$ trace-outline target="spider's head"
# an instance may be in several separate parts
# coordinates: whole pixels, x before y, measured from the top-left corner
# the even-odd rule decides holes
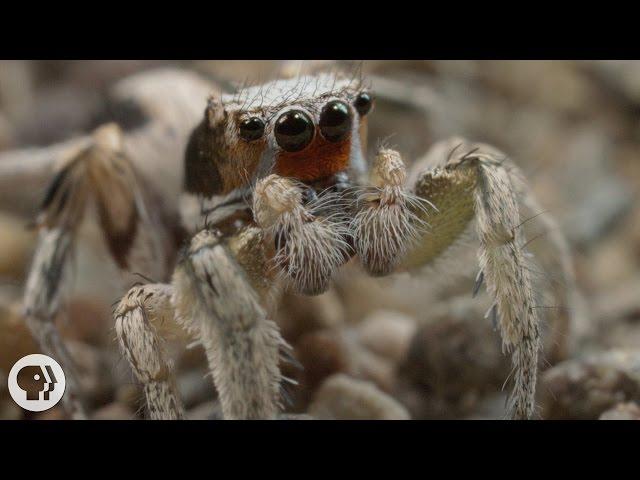
[[[372,93],[358,81],[327,74],[287,80],[279,80],[260,86],[241,89],[234,95],[211,96],[203,123],[194,132],[187,153],[187,190],[207,196],[225,194],[272,173],[310,183],[330,178],[338,173],[348,171],[360,176],[365,167],[363,150],[366,142],[366,117],[373,105]]]

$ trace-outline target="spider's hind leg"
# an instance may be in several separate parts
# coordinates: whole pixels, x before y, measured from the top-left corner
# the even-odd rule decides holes
[[[87,205],[91,200],[96,207],[99,223],[111,256],[122,271],[134,268],[156,278],[166,276],[174,242],[171,231],[171,221],[158,202],[150,202],[152,192],[145,186],[125,153],[123,133],[115,124],[108,124],[97,129],[88,145],[70,155],[49,186],[36,222],[40,231],[38,243],[26,284],[23,303],[25,321],[43,352],[60,362],[66,373],[67,383],[63,404],[72,418],[85,418],[77,374],[72,359],[54,323],[64,298],[65,289],[69,284],[69,267],[78,230],[83,220]],[[153,203],[155,209],[148,208]]]
[[[72,251],[73,232],[63,228],[54,228],[41,232],[25,289],[24,300],[24,315],[26,324],[37,343],[42,353],[50,356],[63,366],[66,380],[65,394],[62,399],[64,408],[72,419],[85,419],[86,415],[83,404],[78,383],[78,376],[73,360],[54,323],[55,316],[59,310],[61,301],[63,284],[66,276],[65,268]]]

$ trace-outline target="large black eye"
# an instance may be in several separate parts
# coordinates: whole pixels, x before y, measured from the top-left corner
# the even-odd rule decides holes
[[[373,104],[373,100],[371,95],[367,92],[363,92],[359,94],[354,102],[354,106],[358,112],[360,116],[365,116],[371,109]]]
[[[276,140],[279,146],[286,151],[291,152],[296,152],[304,149],[312,140],[314,133],[314,129],[313,122],[306,113],[298,110],[291,110],[281,115],[276,122],[274,130]]]
[[[260,118],[252,117],[241,122],[240,127],[240,137],[244,140],[249,142],[261,138],[264,132],[265,126],[264,122]]]
[[[351,113],[348,106],[342,101],[335,100],[327,104],[321,112],[319,124],[321,132],[325,139],[332,142],[337,142],[346,138],[349,134],[351,130]]]

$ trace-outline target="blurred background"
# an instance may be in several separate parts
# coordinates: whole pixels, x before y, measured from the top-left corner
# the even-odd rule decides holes
[[[381,138],[399,150],[409,165],[426,153],[433,143],[454,135],[491,144],[510,155],[523,170],[542,206],[555,218],[570,245],[578,287],[583,300],[573,313],[570,328],[551,340],[551,349],[561,353],[544,355],[538,387],[539,418],[640,418],[640,91],[640,62],[612,61],[367,61],[363,62],[171,61],[0,61],[0,275],[0,419],[65,418],[61,407],[37,414],[24,413],[8,396],[5,380],[14,361],[38,350],[21,319],[21,294],[37,239],[31,227],[46,181],[40,174],[16,175],[13,169],[36,158],[46,163],[57,155],[49,146],[86,135],[103,122],[114,119],[133,132],[139,115],[136,105],[122,101],[122,81],[133,75],[178,69],[228,92],[247,79],[255,83],[308,70],[340,68],[364,73],[376,94],[376,107],[369,120],[370,153]],[[471,261],[445,283],[427,274],[413,279],[402,275],[380,280],[366,278],[350,265],[328,293],[312,299],[286,295],[275,318],[306,370],[287,372],[301,383],[292,390],[288,412],[322,418],[503,418],[510,359],[501,352],[499,335],[484,314],[490,304],[485,297],[470,298],[477,266]],[[128,287],[122,285],[94,224],[87,218],[74,263],[74,284],[64,313],[56,320],[82,372],[82,381],[92,419],[143,418],[142,395],[116,345],[110,307]],[[189,342],[173,325],[162,326],[177,374],[177,384],[191,418],[218,418],[219,410],[201,349],[186,347]],[[163,97],[152,101],[162,107]],[[169,159],[179,166],[182,158]]]

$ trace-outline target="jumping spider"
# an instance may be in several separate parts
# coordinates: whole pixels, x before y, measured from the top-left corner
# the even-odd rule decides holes
[[[515,382],[508,409],[513,418],[524,419],[532,417],[540,337],[528,256],[521,228],[520,201],[533,202],[518,169],[502,154],[487,146],[461,143],[432,163],[416,162],[409,175],[398,152],[381,146],[371,163],[365,157],[367,118],[373,107],[373,93],[359,81],[332,74],[322,74],[240,89],[235,95],[211,95],[202,120],[189,139],[184,162],[185,205],[197,205],[195,219],[179,221],[171,212],[177,209],[162,204],[160,192],[154,192],[127,156],[118,127],[111,124],[97,129],[90,144],[67,162],[51,183],[37,221],[42,234],[25,293],[26,318],[45,352],[51,352],[71,370],[67,351],[51,321],[60,306],[60,281],[87,201],[92,198],[110,252],[119,267],[167,282],[133,286],[115,308],[116,333],[121,347],[145,393],[149,416],[155,419],[181,419],[184,413],[154,323],[172,316],[203,344],[225,419],[275,419],[281,409],[281,383],[289,380],[280,374],[279,361],[290,359],[289,348],[271,319],[276,289],[286,288],[312,296],[326,291],[334,272],[354,257],[370,275],[381,276],[400,270],[415,270],[435,260],[471,230],[480,240],[478,283],[485,282],[505,349],[511,352]],[[75,418],[84,416],[76,384],[70,380],[65,402]]]

